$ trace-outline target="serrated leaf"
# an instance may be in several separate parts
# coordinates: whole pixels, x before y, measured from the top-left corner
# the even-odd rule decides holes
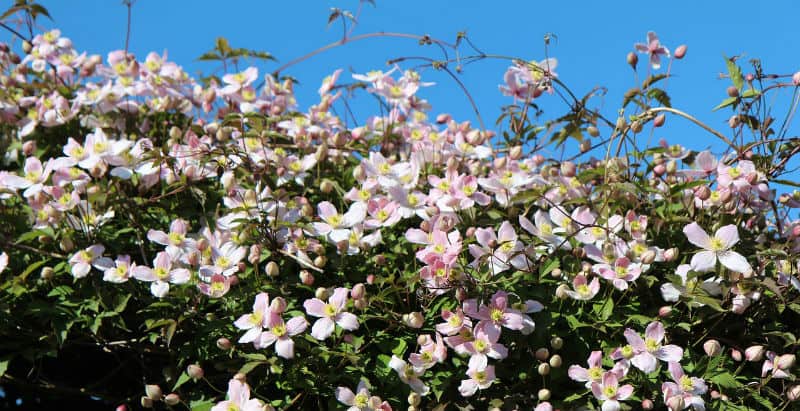
[[[728,71],[729,76],[732,81],[734,86],[739,90],[743,89],[744,81],[741,70],[735,62],[735,61],[730,58],[725,57],[726,64]]]
[[[718,105],[712,109],[712,111],[716,111],[725,107],[732,105],[736,102],[738,98],[736,97],[729,97],[724,100]]]
[[[246,374],[247,374],[257,367],[261,365],[264,365],[268,363],[264,361],[253,361],[251,362],[246,363],[239,369],[239,373]]]

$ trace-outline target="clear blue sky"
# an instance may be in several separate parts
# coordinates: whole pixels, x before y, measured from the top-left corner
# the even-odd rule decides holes
[[[418,33],[453,42],[458,31],[466,31],[473,42],[486,52],[539,60],[544,57],[543,35],[553,32],[558,38],[550,45],[549,54],[559,59],[558,75],[579,95],[599,85],[610,89],[606,99],[595,99],[607,116],[613,117],[625,91],[634,85],[632,73],[624,59],[635,43],[644,41],[647,30],[655,30],[670,51],[680,44],[688,44],[687,57],[674,67],[668,90],[674,106],[694,114],[726,133],[728,109],[715,114],[710,109],[724,99],[729,80],[717,78],[725,70],[722,54],[762,59],[766,73],[788,74],[800,69],[797,48],[800,30],[796,20],[800,7],[796,1],[673,1],[669,2],[597,1],[460,1],[376,0],[377,7],[366,6],[354,34],[381,31]],[[358,1],[251,1],[247,2],[138,0],[133,7],[130,49],[141,59],[150,51],[169,51],[169,57],[191,73],[215,71],[218,65],[195,61],[199,55],[212,48],[215,37],[226,36],[233,46],[269,51],[279,59],[278,63],[259,63],[261,74],[275,69],[278,65],[341,38],[340,25],[325,26],[331,6],[356,11]],[[386,68],[387,58],[422,55],[440,58],[436,50],[405,39],[372,39],[336,48],[286,71],[302,82],[297,92],[302,108],[314,103],[320,80],[336,68],[344,68],[346,73]],[[100,54],[125,47],[126,9],[120,0],[40,0],[50,11],[56,23],[44,22],[45,26],[59,27],[78,49]],[[508,62],[484,61],[466,67],[461,78],[475,98],[486,122],[493,125],[501,105],[511,102],[496,90]],[[434,105],[434,112],[447,111],[459,119],[474,119],[470,105],[454,82],[445,75],[429,69],[423,72],[423,78],[439,84],[420,93]],[[655,138],[665,137],[700,149],[714,145],[715,138],[681,120],[670,118],[670,127],[657,131]],[[356,104],[361,122],[374,105],[373,100],[363,95]],[[563,107],[545,105],[551,117],[564,112]]]

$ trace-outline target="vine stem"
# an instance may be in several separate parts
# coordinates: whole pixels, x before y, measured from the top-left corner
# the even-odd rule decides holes
[[[680,110],[669,107],[657,107],[653,108],[650,108],[642,114],[662,112],[667,112],[683,117],[697,125],[720,139],[737,152],[738,150],[735,144],[729,139],[721,133],[715,130],[701,121],[694,117]]]

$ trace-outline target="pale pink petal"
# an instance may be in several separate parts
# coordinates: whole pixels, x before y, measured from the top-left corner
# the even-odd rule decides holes
[[[355,315],[347,312],[343,312],[336,316],[336,323],[341,327],[346,330],[352,331],[359,328],[359,324]]]
[[[665,333],[664,325],[659,322],[655,321],[650,323],[647,327],[645,333],[645,337],[653,340],[659,342],[663,340]]]
[[[151,283],[151,293],[155,296],[159,298],[163,298],[168,292],[170,287],[169,283],[162,281],[158,281],[158,280]]]
[[[711,250],[711,240],[707,233],[695,222],[694,222],[684,227],[683,231],[689,241],[693,244],[705,250]]]
[[[303,305],[307,313],[312,316],[319,317],[325,317],[325,313],[324,310],[326,303],[317,298],[313,298],[305,301]]]
[[[343,287],[335,288],[333,295],[329,299],[329,303],[339,311],[344,307],[347,301],[348,295],[348,289]]]
[[[308,325],[308,321],[304,317],[300,316],[296,316],[289,320],[286,324],[286,328],[288,335],[293,336],[301,333],[305,331]]]
[[[718,229],[715,234],[715,238],[723,241],[724,247],[725,250],[729,249],[735,245],[739,240],[738,230],[735,225],[729,224]]]
[[[717,253],[710,251],[701,251],[693,256],[691,262],[691,266],[694,271],[702,272],[706,272],[711,271],[715,268],[716,264],[717,257]]]
[[[667,345],[662,347],[655,352],[655,356],[659,359],[666,362],[679,362],[683,355],[683,349],[676,345]]]
[[[342,403],[346,405],[353,405],[355,394],[349,388],[343,387],[338,387],[335,391],[335,395],[337,400]]]
[[[283,358],[288,359],[293,358],[294,354],[294,341],[290,338],[282,338],[277,340],[275,344],[275,348],[277,355]]]
[[[635,366],[644,372],[648,374],[652,372],[656,369],[657,361],[656,357],[648,352],[644,352],[637,355],[633,357],[631,361],[633,364]]]
[[[324,340],[330,336],[333,332],[335,328],[335,323],[330,318],[326,317],[322,317],[316,321],[312,327],[311,335],[315,338],[319,340]]]
[[[619,411],[620,409],[620,404],[618,401],[614,400],[607,400],[605,401],[604,401],[601,407],[601,411]]]
[[[462,380],[460,385],[458,389],[461,395],[465,397],[471,396],[475,394],[478,388],[477,382],[473,379],[469,379],[467,380]]]
[[[590,379],[587,369],[577,365],[571,365],[568,370],[568,375],[572,380],[580,382],[587,381]]]
[[[745,257],[738,253],[733,251],[728,251],[724,252],[718,253],[718,257],[720,261],[724,266],[733,271],[741,273],[748,273],[752,272],[752,268],[749,264]]]

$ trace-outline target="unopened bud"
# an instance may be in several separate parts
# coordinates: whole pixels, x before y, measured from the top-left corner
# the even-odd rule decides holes
[[[798,400],[799,398],[800,400],[800,385],[792,385],[794,386],[789,387],[786,393],[788,399],[793,402]]]
[[[538,365],[537,371],[538,373],[543,376],[549,375],[549,374],[551,370],[551,366],[547,363],[542,363]]]
[[[141,406],[144,408],[152,408],[153,406],[153,400],[146,396],[142,396],[140,402]]]
[[[287,304],[286,300],[282,297],[275,297],[271,302],[269,308],[270,311],[274,313],[282,313],[286,310],[287,306]]]
[[[147,398],[148,398],[154,401],[158,401],[161,400],[162,396],[162,392],[161,388],[157,385],[153,384],[149,384],[145,386],[145,391]]]
[[[687,51],[687,45],[679,45],[675,50],[673,56],[677,59],[683,59]]]
[[[793,354],[785,354],[778,357],[775,362],[776,368],[783,370],[787,370],[793,367],[796,361],[796,356]]]
[[[635,70],[638,63],[638,58],[637,54],[633,52],[629,52],[626,57],[626,60],[629,65]]]
[[[654,175],[655,175],[659,177],[665,174],[666,172],[666,166],[663,164],[659,164],[655,166],[654,165],[653,171]]]
[[[201,379],[204,375],[204,371],[202,367],[199,366],[201,365],[195,364],[190,364],[187,368],[187,375],[191,378],[195,380]]]
[[[550,275],[554,278],[560,278],[562,275],[563,274],[561,269],[558,268],[554,268],[550,273]]]
[[[320,187],[320,191],[327,194],[333,191],[334,187],[334,185],[331,181],[326,179],[321,182]]]
[[[307,270],[301,270],[300,274],[299,272],[299,277],[302,284],[309,286],[313,285],[315,280],[313,274],[312,274]]]
[[[421,395],[415,392],[411,392],[408,397],[407,400],[409,404],[410,405],[414,406],[418,406],[421,401]]]
[[[679,252],[678,248],[674,247],[673,248],[667,249],[664,253],[664,259],[666,262],[670,262],[675,260],[678,256]]]
[[[729,86],[726,90],[727,95],[730,97],[734,98],[739,97],[739,89],[734,86]]]
[[[699,200],[704,201],[709,199],[711,195],[711,191],[709,187],[705,185],[701,185],[695,189],[695,195]]]
[[[667,399],[666,404],[670,411],[682,411],[685,407],[685,403],[684,398],[680,395],[675,395]]]
[[[737,127],[741,124],[741,120],[738,115],[734,115],[729,118],[728,123],[730,128],[735,128]]]
[[[562,284],[557,287],[557,288],[555,292],[556,297],[560,299],[565,299],[569,298],[569,294],[567,294],[567,291],[570,291],[570,287],[566,284]]]
[[[220,337],[216,342],[216,346],[220,349],[224,351],[227,351],[231,349],[232,345],[229,339],[224,337]]]
[[[180,402],[180,398],[178,394],[174,393],[170,393],[164,398],[164,402],[168,405],[172,406],[176,405]]]
[[[444,124],[448,122],[449,122],[452,117],[448,114],[438,114],[436,118],[436,122],[439,124]]]
[[[563,346],[563,339],[559,337],[552,337],[550,343],[551,347],[555,350],[560,350]]]
[[[572,255],[576,257],[577,258],[581,259],[586,257],[586,252],[584,248],[582,247],[575,247],[572,251]]]
[[[550,358],[549,363],[551,367],[556,368],[560,368],[562,365],[563,361],[560,355],[556,354]]]
[[[662,306],[658,311],[658,316],[662,318],[668,317],[671,313],[672,311],[672,307],[670,306]]]
[[[324,255],[320,255],[316,257],[313,262],[315,267],[321,268],[325,266],[327,261],[326,257]]]
[[[714,357],[719,355],[722,351],[721,345],[718,341],[714,339],[710,339],[704,343],[703,348],[706,354],[710,357]]]
[[[550,399],[551,395],[551,393],[549,389],[543,388],[538,391],[537,396],[540,402],[541,401],[546,401]]]
[[[641,256],[641,262],[644,264],[651,264],[655,261],[656,255],[655,251],[650,249],[646,250]]]
[[[654,405],[653,401],[649,399],[643,399],[641,403],[641,406],[643,410],[647,410],[648,411],[653,409]]]
[[[74,243],[70,237],[64,237],[60,240],[59,245],[61,250],[65,252],[69,252],[73,250],[74,250]]]
[[[404,314],[402,318],[405,325],[412,328],[421,328],[424,324],[424,318],[420,312],[411,312],[413,313]]]
[[[742,352],[736,349],[732,349],[730,354],[732,359],[737,362],[742,361]]]
[[[643,127],[643,125],[641,121],[637,120],[631,123],[630,129],[635,133],[639,133],[642,131]]]
[[[800,86],[800,71],[797,72],[792,75],[792,81],[793,85],[798,86]]]
[[[271,261],[266,264],[265,271],[268,276],[273,278],[278,276],[279,274],[279,268],[277,263],[273,261]]]
[[[23,40],[22,43],[22,50],[27,54],[29,54],[31,51],[33,46],[32,45],[29,41],[25,40]]]
[[[535,357],[540,361],[545,361],[548,359],[549,355],[549,350],[546,348],[540,348],[535,351]]]
[[[522,155],[522,146],[517,145],[519,146],[513,146],[509,151],[509,157],[513,160],[518,160]]]
[[[764,356],[765,351],[765,347],[761,345],[755,345],[748,347],[745,351],[745,357],[747,361],[753,362],[757,362],[762,360]]]
[[[669,160],[666,165],[666,172],[671,175],[675,174],[677,170],[677,162],[674,160]]]
[[[576,173],[576,164],[570,161],[566,161],[561,164],[560,169],[562,175],[566,177],[574,177]]]
[[[653,123],[654,126],[656,127],[660,127],[664,125],[666,120],[666,118],[665,114],[662,113],[654,118]]]
[[[455,294],[456,299],[461,302],[467,299],[468,298],[468,294],[466,289],[462,287],[460,287],[456,289]]]
[[[592,137],[598,137],[600,133],[599,134],[599,129],[595,126],[591,125],[593,126],[588,126],[586,129],[587,133]]]
[[[52,267],[46,266],[41,271],[40,275],[42,279],[46,281],[51,280],[54,276],[54,271]]]
[[[353,287],[350,292],[351,298],[356,299],[360,299],[364,297],[365,295],[365,287],[363,283],[358,283],[353,286]]]
[[[354,305],[357,309],[361,310],[365,309],[368,305],[367,300],[364,298],[361,298],[357,299],[352,300]]]
[[[318,287],[315,291],[315,298],[322,300],[326,300],[327,299],[329,295],[328,290],[324,287]]]

